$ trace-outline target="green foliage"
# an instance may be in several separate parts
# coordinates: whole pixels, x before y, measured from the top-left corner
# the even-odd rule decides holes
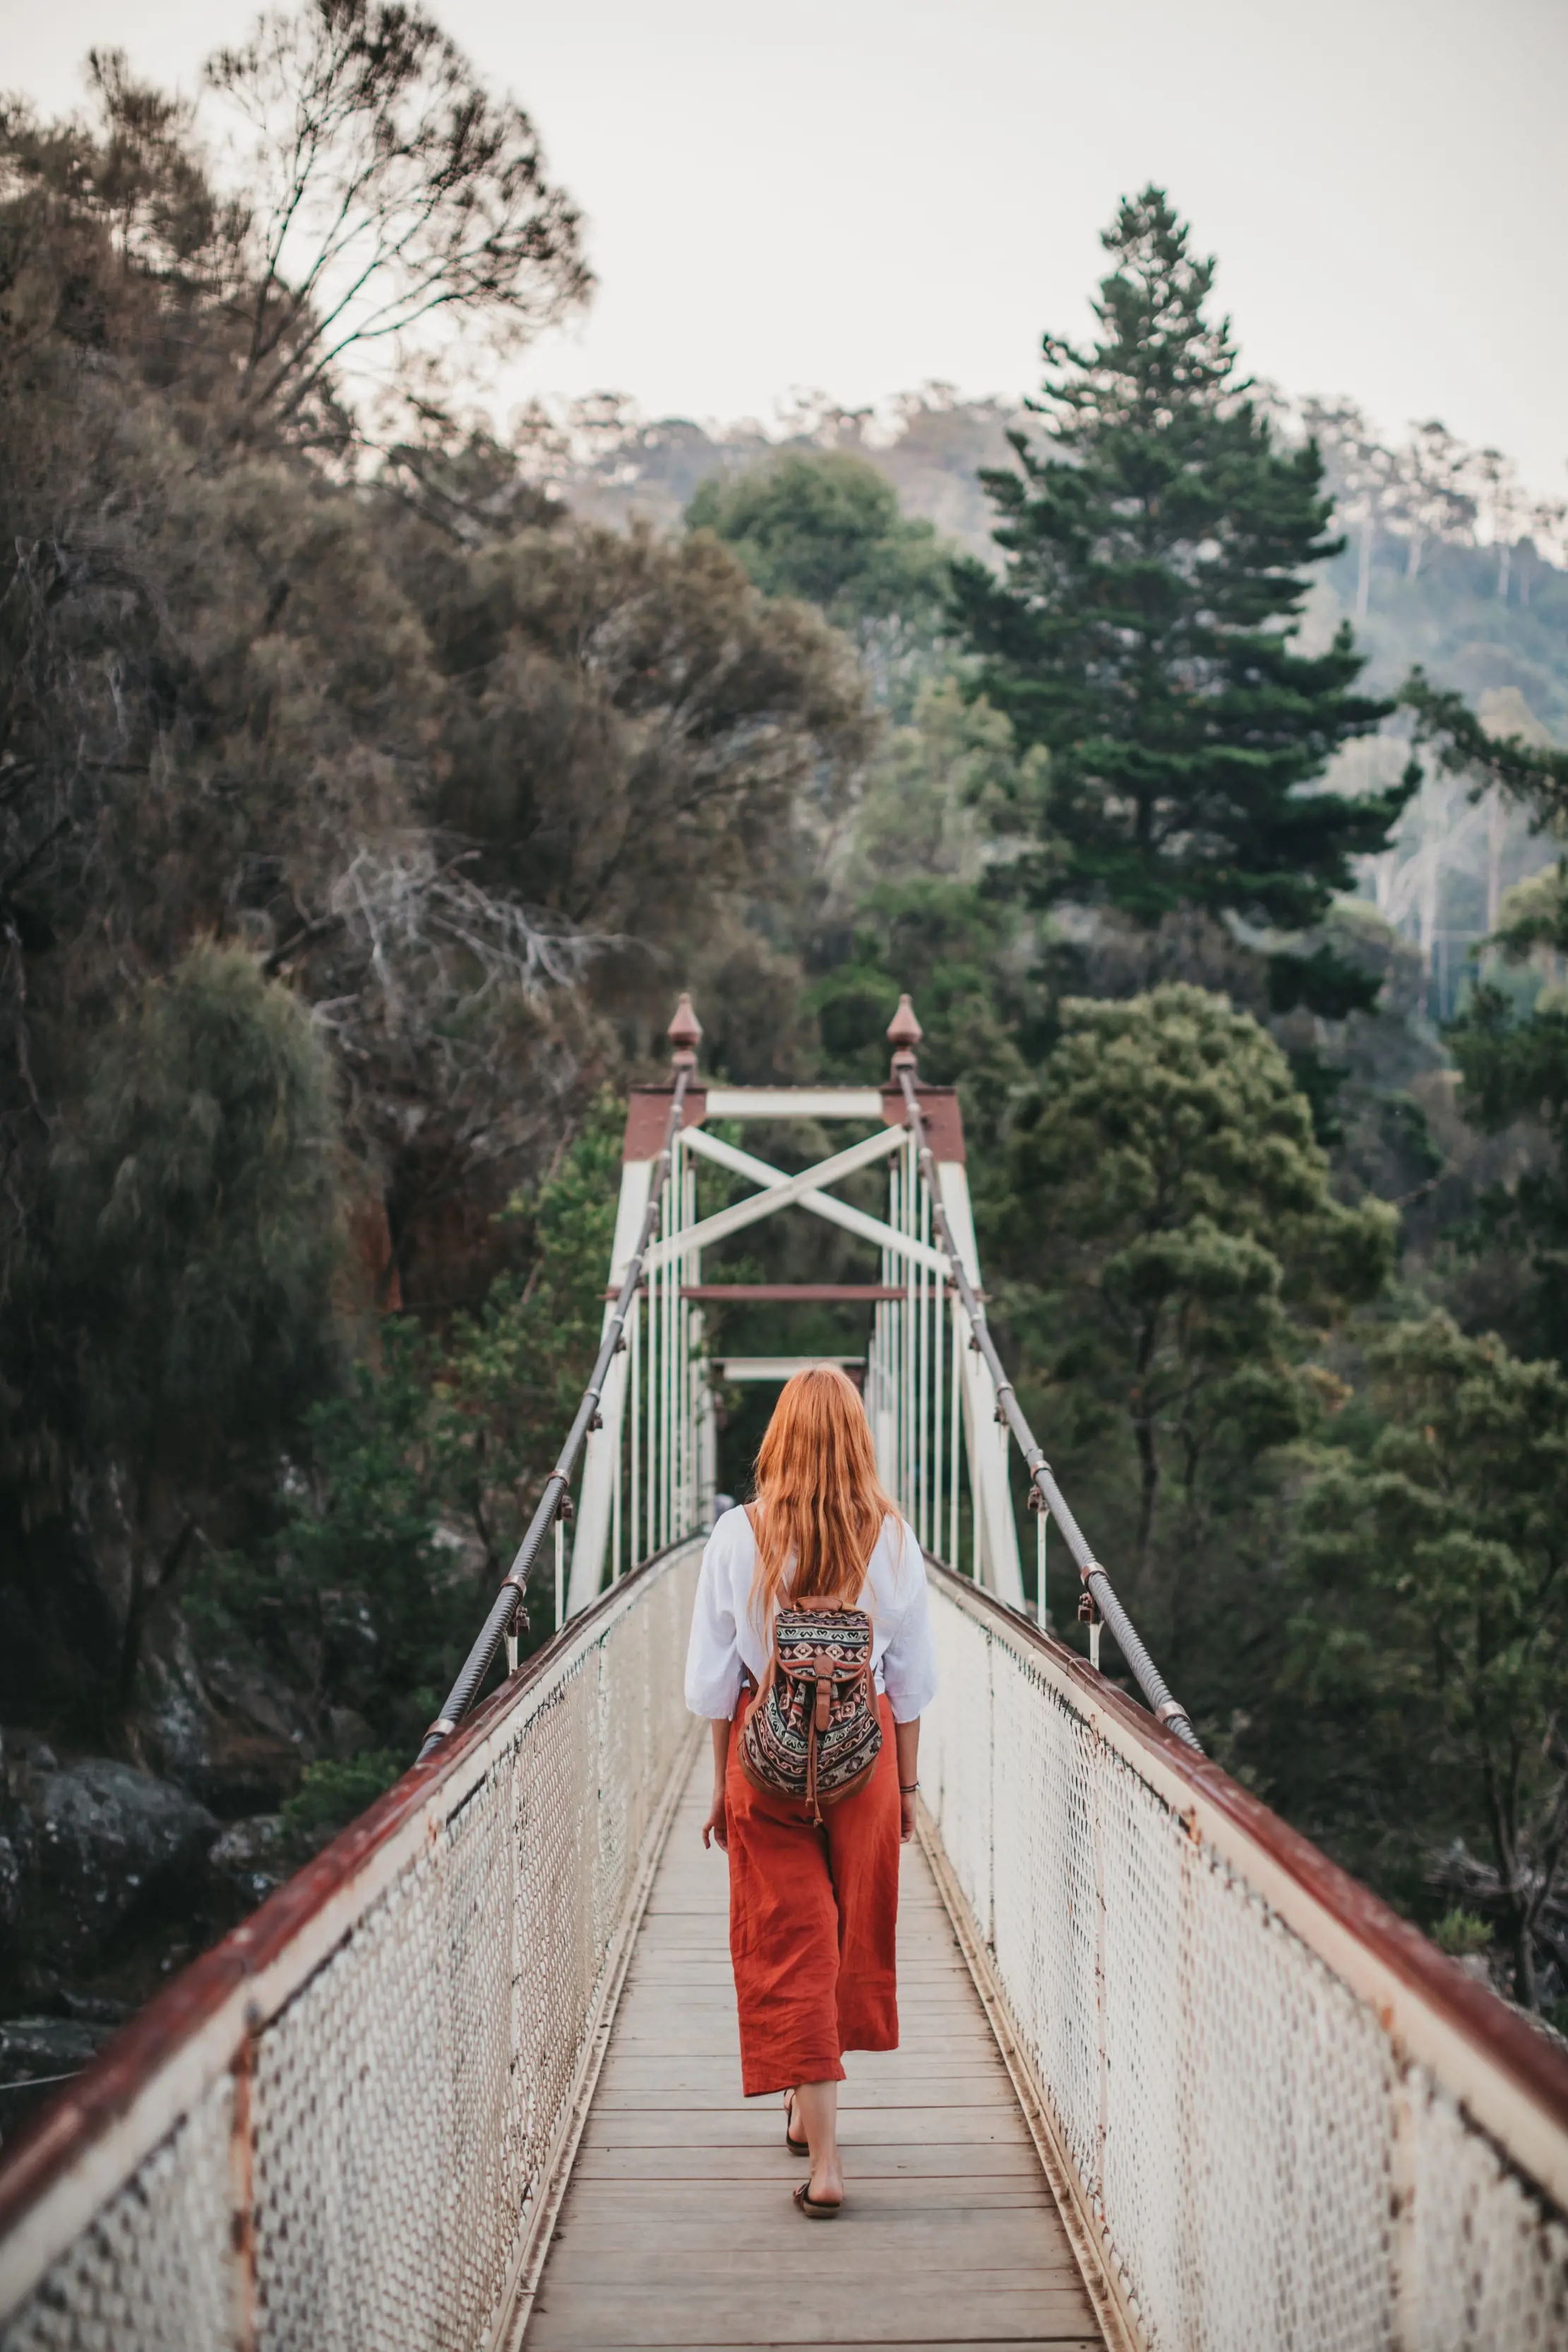
[[[288,1857],[297,1864],[304,1862],[375,1801],[408,1769],[408,1756],[391,1749],[365,1751],[350,1759],[322,1759],[305,1766],[298,1791],[285,1801],[281,1810]]]
[[[816,611],[761,597],[733,554],[704,533],[669,542],[581,527],[523,478],[515,453],[448,428],[435,405],[372,475],[347,380],[320,364],[382,289],[395,309],[438,221],[452,232],[423,284],[473,327],[511,331],[580,286],[570,208],[544,181],[527,118],[490,100],[425,16],[355,5],[270,23],[219,77],[251,109],[220,200],[184,108],[100,58],[94,115],[59,124],[0,106],[0,1513],[9,1594],[4,1691],[76,1704],[90,1657],[96,1718],[131,1546],[145,1599],[204,1549],[248,1557],[277,1527],[281,1455],[300,1450],[298,1419],[392,1298],[444,1329],[483,1301],[508,1255],[497,1213],[545,1170],[599,1083],[622,1078],[667,1018],[671,972],[770,1015],[789,1053],[799,971],[791,936],[821,830],[837,822],[875,723],[854,653]],[[339,1117],[310,1214],[322,1254],[287,1266],[298,1202],[268,1199],[294,1110],[257,1135],[253,1199],[239,1108],[201,1079],[192,1092],[220,1107],[205,1174],[192,1122],[148,1080],[144,1004],[205,936],[289,998]],[[358,154],[344,235],[362,258],[389,221],[411,228],[330,323],[349,247],[317,272],[322,198]],[[271,210],[287,100],[339,110],[307,137],[309,185],[287,220]],[[209,1179],[254,1238],[204,1239],[195,1190]],[[423,179],[444,130],[466,142],[434,190]],[[149,1131],[126,1150],[118,1069]]]
[[[1300,1594],[1285,1688],[1306,1709],[1310,1738],[1299,1743],[1289,1785],[1291,1800],[1325,1822],[1365,1867],[1369,1824],[1385,1824],[1381,1870],[1410,1872],[1457,1830],[1489,1850],[1490,1877],[1466,1893],[1482,1894],[1511,1954],[1518,1998],[1533,2007],[1537,1982],[1536,1938],[1568,1836],[1568,1752],[1562,1731],[1568,1693],[1568,1381],[1554,1364],[1521,1362],[1494,1338],[1469,1339],[1442,1314],[1391,1328],[1372,1352],[1372,1402],[1381,1420],[1364,1449],[1325,1448],[1308,1457],[1310,1474],[1297,1507],[1294,1564]]]
[[[382,1367],[356,1366],[347,1391],[317,1406],[309,1430],[311,1476],[308,1491],[294,1496],[277,1546],[275,1580],[256,1595],[261,1606],[279,1599],[288,1613],[291,1646],[305,1630],[320,1695],[357,1707],[380,1738],[413,1739],[438,1709],[445,1671],[459,1656],[484,1585],[461,1550],[444,1550],[441,1470],[444,1433],[435,1404],[434,1347],[415,1325],[392,1319],[382,1327]]]
[[[514,1200],[510,1215],[525,1228],[533,1263],[526,1278],[509,1273],[497,1278],[478,1313],[455,1318],[437,1381],[441,1489],[484,1545],[488,1570],[500,1580],[578,1402],[600,1346],[603,1286],[611,1262],[619,1187],[624,1106],[606,1094],[599,1098],[584,1128],[547,1181]]]
[[[1027,1075],[1015,1032],[1030,1013],[1032,993],[1026,974],[1007,969],[1014,924],[1006,907],[988,898],[980,886],[935,877],[876,886],[860,901],[851,955],[808,986],[803,1003],[819,1026],[823,1075],[843,1082],[880,1083],[887,1070],[886,1029],[903,990],[915,992],[925,1035],[921,1049],[921,1071],[929,1083],[958,1084],[974,1145],[988,1149],[998,1134],[1009,1097]]]
[[[1500,972],[1479,982],[1446,1036],[1463,1079],[1459,1107],[1469,1124],[1490,1135],[1527,1121],[1543,1131],[1550,1150],[1506,1187],[1494,1186],[1480,1199],[1475,1221],[1476,1238],[1511,1245],[1526,1255],[1533,1278],[1531,1318],[1540,1346],[1568,1365],[1568,1006],[1561,986],[1548,985],[1524,1008]],[[1540,958],[1557,967],[1568,948],[1568,901],[1560,866],[1511,894],[1497,940],[1510,963]]]
[[[1305,956],[1284,951],[1271,956],[1269,962],[1269,995],[1271,1011],[1284,1014],[1304,1004],[1325,1019],[1342,1020],[1354,1011],[1368,1011],[1375,1005],[1382,985],[1379,974],[1357,968],[1326,944],[1321,944]]]
[[[818,607],[831,622],[853,638],[869,662],[884,698],[903,709],[918,686],[922,653],[928,653],[946,625],[951,560],[929,522],[904,516],[892,483],[864,458],[847,453],[788,454],[737,478],[715,477],[703,483],[685,510],[688,529],[711,531],[732,548],[755,584],[770,597],[795,599]]]
[[[120,1622],[116,1696],[121,1708],[131,1704],[149,1612],[184,1562],[196,1530],[197,1497],[287,1436],[337,1369],[332,1285],[341,1252],[337,1189],[340,1143],[329,1059],[301,1005],[244,950],[198,942],[164,982],[148,984],[121,1027],[98,1040],[79,1114],[58,1154],[54,1264],[37,1277],[83,1348],[77,1364],[55,1356],[58,1411],[68,1411],[72,1373],[82,1423],[76,1441],[99,1453],[121,1475],[131,1574]]]
[[[1415,715],[1416,744],[1432,748],[1442,769],[1471,779],[1477,796],[1490,785],[1525,804],[1542,824],[1568,814],[1568,751],[1526,741],[1521,735],[1498,736],[1490,731],[1461,693],[1435,687],[1417,665],[1401,688],[1398,702]]]
[[[859,895],[881,884],[938,877],[973,884],[982,879],[1036,828],[1045,791],[1046,758],[1039,750],[1019,757],[1009,719],[984,701],[967,693],[956,677],[941,675],[922,679],[907,720],[892,728],[867,775],[845,883]]]
[[[784,887],[803,798],[834,811],[873,733],[864,684],[849,649],[813,611],[763,601],[732,552],[704,534],[675,541],[582,528],[524,530],[465,554],[422,533],[407,545],[408,588],[428,626],[434,656],[449,686],[446,761],[437,804],[444,821],[486,847],[475,867],[497,887],[576,923],[621,931],[686,956],[732,894]]]
[[[1326,1156],[1313,1139],[1311,1113],[1278,1046],[1251,1017],[1233,1012],[1227,1000],[1189,986],[1168,985],[1121,1003],[1069,999],[1061,1006],[1061,1037],[1016,1109],[1009,1162],[1010,1204],[1000,1231],[1010,1271],[1043,1301],[1028,1319],[1043,1323],[1045,1376],[1105,1405],[1132,1434],[1138,1467],[1137,1565],[1149,1564],[1167,1459],[1175,1463],[1179,1530],[1189,1553],[1206,1521],[1213,1488],[1302,1430],[1308,1404],[1297,1370],[1311,1327],[1377,1293],[1391,1263],[1396,1220],[1380,1203],[1349,1210],[1333,1198]]]
[[[1560,1286],[1568,1257],[1568,1008],[1555,996],[1521,1018],[1502,989],[1484,982],[1476,989],[1461,1018],[1448,1029],[1448,1043],[1464,1078],[1462,1107],[1469,1120],[1492,1133],[1523,1118],[1542,1120],[1556,1155],[1551,1167],[1525,1173],[1507,1200],[1494,1201],[1496,1213],[1521,1226],[1532,1245],[1540,1279],[1548,1290]],[[1554,1337],[1559,1346],[1568,1342],[1568,1324],[1559,1322]]]
[[[703,484],[685,510],[688,529],[712,530],[735,550],[755,584],[771,597],[791,597],[818,605],[839,625],[852,631],[862,624],[896,620],[931,625],[939,616],[946,585],[946,559],[930,523],[904,517],[893,485],[862,458],[832,453],[789,456],[733,479],[713,478]]]
[[[93,1330],[92,1389],[99,1440],[137,1454],[166,1444],[171,1425],[209,1449],[243,1410],[250,1432],[288,1426],[332,1360],[330,1289],[340,1247],[336,1207],[338,1132],[329,1057],[299,1002],[242,950],[199,942],[164,982],[150,984],[125,1024],[99,1041],[79,1121],[60,1156],[60,1259]]]
[[[1458,1904],[1432,1925],[1431,1935],[1439,1948],[1454,1957],[1459,1958],[1484,1953],[1491,1947],[1492,1932],[1489,1923],[1479,1916]]]
[[[409,1318],[389,1318],[380,1325],[380,1365],[357,1364],[344,1391],[317,1403],[308,1419],[308,1475],[289,1492],[283,1528],[261,1558],[223,1557],[197,1577],[192,1604],[206,1647],[240,1640],[308,1693],[318,1710],[348,1704],[369,1722],[373,1737],[406,1754],[436,1711],[521,1536],[598,1349],[603,1283],[612,1239],[621,1141],[617,1107],[606,1097],[551,1176],[513,1205],[518,1248],[531,1260],[528,1275],[498,1276],[479,1314],[455,1317],[443,1342]],[[552,1624],[553,1595],[548,1578],[529,1594],[535,1638]]]
[[[995,887],[998,866],[1042,791],[1042,756],[1016,754],[1009,723],[947,675],[923,680],[908,720],[893,727],[871,767],[840,887],[853,905],[847,937],[828,933],[802,1004],[818,1026],[822,1075],[861,1083],[880,1081],[886,1069],[885,1028],[903,990],[915,992],[925,1031],[921,1067],[930,1081],[960,1084],[975,1148],[984,1150],[998,1133],[1009,1095],[1027,1072],[1023,1051],[1040,1026],[1041,992],[1027,924],[1011,895]]]
[[[329,1706],[350,1706],[370,1725],[372,1738],[407,1752],[435,1712],[468,1638],[486,1585],[445,1520],[441,1477],[444,1433],[436,1400],[434,1348],[414,1324],[394,1317],[381,1326],[379,1367],[357,1364],[343,1392],[319,1402],[308,1418],[307,1472],[290,1480],[282,1526],[267,1544],[204,1559],[193,1577],[186,1607],[200,1650],[205,1655],[244,1655],[298,1692],[324,1722]]]
[[[1413,784],[1352,802],[1332,793],[1306,793],[1337,745],[1375,727],[1387,708],[1353,691],[1362,663],[1346,628],[1316,657],[1293,649],[1311,566],[1333,550],[1316,448],[1282,453],[1238,377],[1227,325],[1207,316],[1215,265],[1190,256],[1186,230],[1157,188],[1125,202],[1103,240],[1115,266],[1100,286],[1098,341],[1084,352],[1048,335],[1043,448],[1015,434],[1017,470],[987,475],[1008,568],[1001,581],[973,561],[956,569],[957,606],[988,698],[1011,719],[1020,745],[1047,747],[1051,758],[1046,836],[1031,878],[1040,896],[1105,901],[1148,924],[1186,904],[1298,930],[1315,922],[1350,879],[1352,856],[1378,848]]]

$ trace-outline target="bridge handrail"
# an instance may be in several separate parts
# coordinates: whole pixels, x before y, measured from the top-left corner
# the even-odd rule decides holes
[[[684,1120],[685,1094],[695,1069],[695,1045],[701,1034],[687,994],[683,992],[668,1033],[675,1046],[674,1083],[662,1150],[654,1162],[646,1212],[636,1248],[629,1263],[601,1339],[600,1352],[567,1436],[510,1568],[442,1709],[422,1743],[419,1760],[423,1761],[455,1730],[472,1705],[500,1644],[510,1630],[541,1553],[546,1532],[555,1521],[570,1517],[570,1480],[591,1429],[595,1427],[610,1367],[622,1346],[625,1327],[643,1276],[643,1261],[659,1224],[664,1192],[672,1170],[674,1141]]]
[[[893,1070],[904,1096],[908,1124],[915,1139],[918,1161],[930,1201],[933,1229],[948,1259],[953,1284],[975,1343],[986,1361],[997,1391],[998,1411],[1022,1453],[1037,1504],[1055,1519],[1075,1560],[1083,1584],[1110,1629],[1157,1720],[1186,1746],[1202,1752],[1186,1708],[1171,1694],[1060,1489],[1043,1451],[1035,1439],[988,1328],[984,1306],[968,1277],[948,1227],[936,1160],[927,1141],[916,1083],[914,1045],[921,1034],[906,995],[888,1034],[895,1042]]]
[[[124,2352],[166,2346],[427,2341],[506,2346],[581,2112],[582,2076],[693,1738],[680,1675],[701,1547],[687,1538],[622,1579],[507,1680],[434,1756],[402,1780],[213,1950],[182,1972],[0,2156],[0,2340],[13,2352],[104,2338]]]
[[[1062,1644],[967,1579],[932,1559],[929,1570],[941,1683],[921,1751],[937,1870],[977,1971],[998,1995],[1004,2043],[1045,2156],[1082,2221],[1135,2345],[1242,2352],[1262,2345],[1476,2347],[1504,2352],[1560,2341],[1568,2295],[1568,2055],[1213,1764],[1166,1731]]]

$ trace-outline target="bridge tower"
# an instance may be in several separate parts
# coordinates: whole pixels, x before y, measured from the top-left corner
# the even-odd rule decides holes
[[[706,1084],[696,1076],[701,1028],[685,994],[669,1032],[676,1061],[669,1086],[636,1088],[630,1097],[603,1333],[608,1339],[643,1228],[655,1223],[588,1439],[565,1610],[585,1610],[609,1580],[709,1522],[715,1494],[716,1382],[781,1381],[813,1357],[711,1358],[703,1310],[714,1302],[862,1306],[873,1318],[869,1350],[847,1367],[861,1376],[882,1475],[928,1553],[958,1566],[1013,1607],[1025,1598],[1008,1466],[1008,1435],[992,1368],[973,1336],[952,1272],[955,1254],[977,1297],[983,1295],[967,1173],[961,1110],[955,1089],[921,1084],[915,1057],[922,1032],[905,995],[889,1029],[894,1067],[884,1087],[748,1087]],[[759,1222],[789,1212],[810,1214],[852,1234],[879,1253],[877,1278],[856,1284],[709,1284],[703,1279],[704,1253]],[[868,1130],[827,1158],[790,1174],[713,1133],[716,1123],[793,1119]],[[706,1162],[754,1189],[706,1216],[698,1215],[697,1169]],[[842,1199],[833,1188],[869,1169],[885,1170],[886,1213],[875,1216]],[[925,1156],[904,1093],[906,1077],[918,1105]],[[671,1129],[677,1087],[681,1118]]]

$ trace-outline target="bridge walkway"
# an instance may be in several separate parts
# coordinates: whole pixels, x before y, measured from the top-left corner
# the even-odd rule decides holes
[[[635,1945],[601,2072],[527,2333],[527,2352],[616,2352],[616,2347],[801,2346],[1007,2346],[1010,2352],[1100,2352],[1103,2340],[1014,2092],[923,1853],[904,1848],[899,1928],[901,2049],[850,2055],[841,2112],[849,2193],[839,2222],[810,2226],[791,2209],[788,2193],[804,2168],[785,2148],[779,2100],[740,2100],[737,2026],[727,1946],[725,1857],[699,1842],[710,1768],[705,1745],[684,1793]]]

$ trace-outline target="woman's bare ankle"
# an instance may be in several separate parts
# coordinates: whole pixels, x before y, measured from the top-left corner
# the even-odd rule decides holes
[[[836,2080],[799,2085],[791,2116],[795,2137],[805,2137],[811,2155],[808,2192],[813,2202],[831,2202],[842,2200],[843,2177],[837,2135],[838,2085]]]

